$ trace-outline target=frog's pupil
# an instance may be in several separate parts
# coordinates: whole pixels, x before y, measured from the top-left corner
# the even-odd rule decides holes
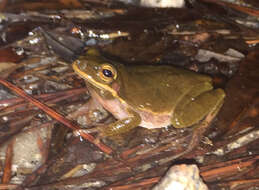
[[[109,70],[107,69],[103,69],[103,71],[102,71],[104,76],[109,77],[113,77],[113,73]]]

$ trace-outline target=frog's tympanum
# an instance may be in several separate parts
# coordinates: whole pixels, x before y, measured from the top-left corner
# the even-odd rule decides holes
[[[171,66],[151,65],[126,65],[112,62],[102,57],[96,49],[90,49],[85,56],[81,56],[78,60],[73,63],[73,68],[77,74],[85,80],[91,94],[92,98],[94,98],[118,120],[103,129],[103,135],[111,136],[126,132],[138,126],[149,128],[159,128],[171,125],[177,128],[184,128],[197,124],[208,115],[217,113],[223,103],[225,92],[221,89],[213,89],[212,80],[209,76],[199,74],[189,71]]]

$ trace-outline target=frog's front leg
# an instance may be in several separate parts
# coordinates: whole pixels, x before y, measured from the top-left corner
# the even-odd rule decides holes
[[[129,131],[134,128],[138,126],[141,122],[141,118],[139,114],[133,111],[129,110],[129,117],[122,119],[110,124],[107,126],[105,126],[101,129],[100,130],[101,136],[116,136]]]
[[[211,90],[204,92],[199,95],[195,97],[191,97],[185,102],[179,103],[177,107],[175,109],[172,117],[171,120],[172,125],[177,128],[182,128],[191,126],[195,124],[197,124],[209,114],[215,115],[217,115],[212,113],[218,112],[223,103],[224,98],[225,96],[225,92],[221,89],[214,89],[216,90]]]

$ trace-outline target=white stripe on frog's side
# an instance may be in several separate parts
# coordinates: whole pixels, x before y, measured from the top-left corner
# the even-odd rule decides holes
[[[140,116],[141,117],[141,121],[140,126],[146,128],[151,129],[167,127],[167,126],[171,125],[171,113],[167,114],[158,114],[154,115],[153,113],[146,111],[136,111]]]

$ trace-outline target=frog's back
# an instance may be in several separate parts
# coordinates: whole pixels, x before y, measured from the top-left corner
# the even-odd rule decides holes
[[[126,100],[127,103],[133,107],[141,110],[149,110],[153,112],[162,113],[168,112],[175,107],[180,100],[192,89],[192,87],[200,83],[211,82],[210,76],[203,75],[197,74],[193,72],[178,68],[170,66],[155,66],[151,65],[149,66],[145,65],[143,66],[131,66],[125,67],[123,74],[121,76],[121,89],[119,95],[122,99]]]

